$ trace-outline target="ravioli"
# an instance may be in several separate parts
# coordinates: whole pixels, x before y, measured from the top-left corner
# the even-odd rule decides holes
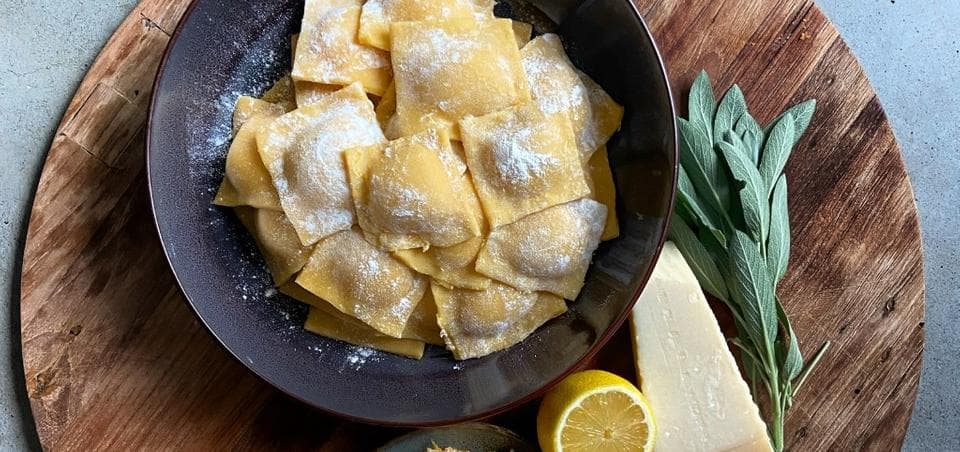
[[[590,198],[604,204],[607,208],[607,216],[603,232],[601,236],[602,241],[610,240],[619,236],[619,229],[616,211],[616,192],[606,146],[601,146],[591,157],[587,164],[588,184],[590,188]]]
[[[245,122],[254,117],[262,116],[272,118],[279,116],[285,113],[286,111],[283,105],[271,103],[263,100],[248,96],[241,96],[237,99],[232,119],[232,130],[234,137]]]
[[[601,86],[588,75],[578,69],[577,73],[587,90],[588,97],[592,107],[593,121],[596,125],[597,134],[596,136],[598,145],[605,145],[610,138],[620,129],[624,114],[624,108],[617,103]],[[591,143],[587,142],[583,146],[587,146]]]
[[[528,23],[514,20],[512,23],[512,27],[518,48],[523,48],[531,39],[533,31],[533,26]]]
[[[329,85],[348,85],[358,81],[367,92],[381,96],[392,78],[389,54],[379,49],[359,44],[356,39],[359,26],[362,0],[307,0],[300,36],[298,40],[292,74],[293,79]]]
[[[292,111],[297,107],[295,93],[294,83],[292,78],[288,75],[282,77],[276,82],[261,96],[261,100],[282,106],[285,112]]]
[[[388,139],[393,140],[400,138],[399,126],[396,114],[396,93],[395,84],[391,83],[380,100],[376,107],[376,115],[384,134]]]
[[[553,34],[545,34],[532,40],[521,49],[522,62],[530,87],[533,99],[546,114],[562,113],[570,118],[575,132],[578,149],[585,161],[600,146],[604,144],[619,128],[623,115],[623,108],[610,98],[608,94],[587,76],[576,69],[570,61],[565,52],[560,38]]]
[[[365,323],[381,333],[393,337],[401,337],[408,321],[427,288],[427,281],[395,259],[388,253],[378,249],[366,241],[359,229],[355,228],[334,233],[317,244],[306,265],[296,279],[297,284],[329,303],[338,310]]]
[[[246,121],[237,133],[230,147],[226,158],[225,173],[224,178],[214,200],[214,204],[228,207],[249,206],[261,209],[281,210],[277,192],[272,184],[270,176],[260,157],[257,146],[256,137],[258,132],[270,124],[271,118],[264,116],[254,116]]]
[[[303,80],[295,80],[293,83],[294,87],[296,103],[298,107],[306,106],[319,100],[327,95],[342,89],[343,85],[335,85],[316,83]],[[299,40],[299,34],[295,34],[291,36],[292,61],[296,61],[296,51]]]
[[[291,282],[279,288],[280,292],[311,306],[304,327],[308,331],[326,337],[356,345],[368,347],[420,360],[423,354],[425,346],[424,342],[414,339],[401,339],[391,337],[381,334],[367,325],[352,317],[345,315],[323,300],[293,282]]]
[[[291,36],[291,70],[257,99],[241,95],[233,113],[233,140],[215,204],[230,206],[251,233],[279,291],[310,305],[304,329],[336,340],[420,359],[427,343],[447,347],[458,360],[481,357],[510,347],[568,308],[564,300],[578,297],[593,254],[601,241],[618,236],[615,187],[605,144],[620,126],[624,111],[598,84],[573,66],[555,34],[532,39],[533,25],[493,16],[494,0],[305,0],[301,33]]]
[[[456,359],[461,360],[480,357],[505,349],[521,341],[545,322],[566,312],[566,305],[563,299],[549,293],[524,292],[494,281],[487,289],[480,291],[460,289],[448,289],[440,285],[432,284],[431,288],[438,307],[438,320],[444,340]]]
[[[305,330],[315,334],[356,345],[375,349],[419,360],[424,355],[425,343],[414,339],[400,339],[382,335],[367,335],[363,330],[339,317],[332,316],[327,312],[314,307],[310,307],[304,326]],[[363,324],[354,320],[354,322]]]
[[[460,139],[457,123],[459,119],[469,115],[477,116],[500,110],[528,101],[530,95],[510,19],[500,19],[477,21],[470,19],[443,21],[397,22],[391,25],[391,53],[395,75],[399,132],[404,136],[433,128],[448,131],[452,139]]]
[[[235,212],[241,222],[252,235],[259,248],[273,279],[275,285],[280,286],[286,283],[290,278],[304,267],[310,255],[310,249],[301,245],[295,231],[283,212],[263,209],[256,209],[248,207],[237,207]]]
[[[480,225],[462,195],[467,189],[458,177],[452,177],[450,163],[444,164],[442,154],[452,154],[448,140],[436,131],[430,131],[389,142],[386,146],[374,146],[347,150],[345,156],[349,179],[359,223],[363,231],[377,238],[376,243],[390,251],[414,248],[428,249],[433,246],[448,247],[480,235]]]
[[[436,303],[431,291],[427,289],[424,294],[423,297],[416,307],[405,325],[402,337],[421,341],[435,345],[444,346],[445,344],[441,336],[441,331],[437,321],[437,308]]]
[[[534,212],[588,195],[589,190],[569,119],[563,115],[546,115],[535,105],[525,105],[479,117],[468,117],[460,121],[467,163],[485,213],[493,228],[508,224]]]
[[[299,40],[300,33],[295,33],[290,36],[291,48],[291,65],[296,59],[297,47]]]
[[[279,117],[258,133],[257,140],[261,157],[267,168],[279,195],[280,203],[296,229],[302,243],[309,246],[336,231],[349,229],[355,220],[354,210],[341,152],[352,147],[376,145],[386,141],[376,121],[373,106],[358,83],[353,84],[316,102]]]
[[[476,257],[484,241],[488,228],[478,199],[469,180],[469,175],[465,174],[461,176],[466,180],[470,191],[464,191],[463,196],[481,227],[482,236],[473,238],[458,244],[448,247],[433,247],[426,251],[419,249],[398,250],[393,253],[395,257],[419,273],[427,275],[433,278],[434,282],[451,288],[455,287],[479,290],[489,287],[490,279],[475,270]]]
[[[483,243],[483,237],[477,237],[450,247],[433,247],[426,251],[417,249],[399,250],[394,252],[394,256],[408,266],[418,272],[432,277],[438,283],[451,288],[455,287],[479,290],[489,287],[490,279],[474,270],[477,255]]]
[[[493,19],[494,0],[368,0],[363,6],[360,21],[358,39],[361,43],[389,51],[390,47],[390,26],[392,22],[456,19],[473,18],[478,20]]]
[[[604,205],[589,199],[582,199],[544,210],[528,216],[516,222],[493,230],[477,257],[476,271],[524,291],[548,291],[569,300],[575,299],[581,290],[593,253],[598,246],[606,219],[607,209]]]
[[[322,84],[304,81],[296,81],[295,85],[297,105],[301,107],[314,103],[322,99],[328,95],[337,91],[343,88],[343,86]]]

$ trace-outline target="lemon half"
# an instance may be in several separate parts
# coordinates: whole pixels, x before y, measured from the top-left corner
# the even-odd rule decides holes
[[[627,380],[608,372],[597,370],[590,370],[571,374],[548,393],[541,404],[537,418],[538,441],[545,452],[613,451],[652,451],[656,434],[656,425],[648,402],[638,389]]]

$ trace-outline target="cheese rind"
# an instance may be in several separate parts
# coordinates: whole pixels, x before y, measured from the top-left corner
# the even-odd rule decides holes
[[[650,402],[658,427],[655,450],[659,452],[690,451],[771,451],[765,426],[714,315],[692,271],[675,245],[667,241],[650,279],[632,311],[631,324],[637,369],[641,390]]]

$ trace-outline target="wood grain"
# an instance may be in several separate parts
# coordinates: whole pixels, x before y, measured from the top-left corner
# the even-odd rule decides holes
[[[189,0],[143,0],[115,33],[87,75],[67,109],[48,156],[31,215],[22,274],[21,329],[27,387],[41,443],[48,450],[148,449],[209,450],[219,449],[366,450],[382,443],[400,431],[343,423],[281,396],[230,358],[201,327],[183,301],[165,261],[149,214],[143,161],[144,123],[156,66]],[[722,90],[737,81],[757,117],[765,122],[789,105],[811,97],[818,99],[817,115],[788,165],[793,247],[791,266],[779,290],[808,355],[826,338],[835,344],[805,387],[787,418],[786,443],[790,450],[898,450],[909,422],[919,377],[923,340],[923,289],[922,256],[916,209],[898,147],[878,100],[853,54],[821,11],[808,0],[724,1],[638,0],[638,6],[653,29],[665,57],[678,100],[684,99],[691,80],[704,67]],[[598,364],[630,375],[628,340],[622,331],[599,356]],[[530,434],[535,404],[498,418],[502,423]]]

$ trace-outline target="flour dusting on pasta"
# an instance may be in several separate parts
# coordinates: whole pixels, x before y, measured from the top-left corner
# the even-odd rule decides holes
[[[538,152],[533,148],[536,133],[539,127],[540,134],[544,132],[542,123],[529,128],[518,128],[506,127],[497,129],[492,138],[493,157],[499,178],[506,184],[523,189],[535,178],[546,176],[547,172],[557,168],[561,162],[557,157],[546,153]]]
[[[284,334],[297,334],[299,322],[309,332],[351,343],[341,356],[340,371],[356,370],[385,358],[378,350],[420,359],[426,344],[445,345],[458,360],[480,357],[514,346],[546,322],[566,311],[566,301],[577,297],[615,201],[611,172],[595,170],[606,164],[606,152],[594,153],[619,126],[623,111],[597,84],[573,67],[558,37],[549,34],[529,41],[530,27],[493,17],[493,0],[307,0],[299,37],[295,41],[290,75],[281,78],[259,99],[244,97],[251,89],[230,89],[207,108],[226,119],[236,110],[236,123],[206,134],[197,157],[207,167],[225,155],[232,131],[236,130],[227,173],[215,197],[217,204],[233,208],[253,237],[276,287],[272,288],[259,267],[238,273],[260,272],[240,292],[240,301],[249,304],[267,299],[282,306],[274,312]],[[285,56],[269,52],[247,57],[267,68]],[[290,309],[279,292],[306,303]],[[318,356],[329,355],[326,344],[307,347]]]

